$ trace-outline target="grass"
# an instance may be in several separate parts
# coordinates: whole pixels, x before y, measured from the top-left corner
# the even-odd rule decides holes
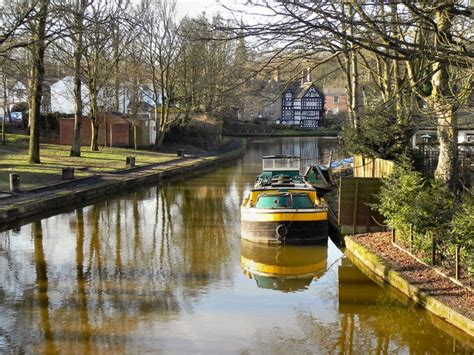
[[[320,128],[316,130],[307,130],[287,129],[283,130],[283,129],[276,131],[280,134],[284,134],[286,136],[326,136],[337,137],[340,131],[336,130],[323,128]]]
[[[75,167],[75,177],[86,177],[98,172],[111,172],[124,169],[126,156],[136,156],[136,167],[175,159],[176,154],[120,148],[101,147],[99,151],[90,151],[89,147],[84,146],[81,150],[81,157],[69,157],[70,145],[41,144],[40,149],[41,164],[28,164],[28,145],[29,137],[25,135],[7,134],[6,146],[0,145],[0,191],[9,191],[9,174],[16,173],[20,175],[21,189],[29,189],[61,182],[62,167]]]

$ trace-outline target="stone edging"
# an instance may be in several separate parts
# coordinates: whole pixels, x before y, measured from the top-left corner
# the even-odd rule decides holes
[[[366,248],[349,237],[345,238],[346,249],[377,275],[392,286],[398,289],[431,312],[464,331],[471,336],[474,336],[474,321],[466,317],[435,298],[426,294],[417,287],[411,284],[403,278],[379,257],[371,252]]]
[[[9,229],[13,227],[21,221],[41,217],[45,217],[53,215],[61,211],[92,203],[101,199],[111,197],[121,193],[145,186],[155,184],[163,180],[173,178],[185,178],[214,168],[221,164],[240,157],[244,154],[246,145],[243,139],[238,148],[220,155],[203,157],[195,159],[184,159],[177,162],[170,162],[176,164],[161,169],[146,171],[135,172],[131,171],[130,174],[124,174],[111,179],[85,186],[73,188],[67,190],[63,189],[41,196],[34,197],[30,200],[13,203],[5,208],[0,209],[0,231]]]

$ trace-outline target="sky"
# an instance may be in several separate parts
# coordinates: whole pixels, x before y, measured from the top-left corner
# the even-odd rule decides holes
[[[177,0],[177,11],[180,17],[182,16],[189,15],[191,18],[205,11],[206,13],[210,14],[218,12],[223,12],[225,11],[219,4],[221,1],[228,4],[234,2],[231,0],[220,0],[222,1],[214,0]]]

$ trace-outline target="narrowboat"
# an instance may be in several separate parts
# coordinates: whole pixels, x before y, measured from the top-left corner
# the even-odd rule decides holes
[[[258,176],[254,187],[246,194],[241,207],[241,237],[250,241],[269,244],[312,244],[327,241],[328,237],[328,207],[317,195],[316,189],[304,180],[300,175],[300,158],[293,156],[279,156],[268,156],[263,158],[263,172]]]
[[[327,193],[337,188],[340,177],[347,177],[353,175],[353,158],[348,158],[332,162],[330,161],[328,165],[313,165],[308,167],[302,177],[313,186],[317,191],[319,196],[322,197]]]
[[[241,239],[241,254],[240,261],[243,272],[249,279],[254,279],[258,287],[268,289],[277,290],[283,292],[294,292],[306,290],[314,279],[318,279],[323,276],[327,269],[327,245],[302,246],[286,245],[265,245]]]

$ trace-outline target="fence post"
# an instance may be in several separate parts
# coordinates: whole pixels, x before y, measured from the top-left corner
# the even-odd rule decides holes
[[[395,228],[392,228],[392,233],[391,235],[392,239],[392,243],[395,243],[396,241],[396,235]]]
[[[20,190],[20,175],[18,174],[13,173],[9,175],[10,191],[13,192],[19,192]]]
[[[455,252],[455,276],[456,280],[459,280],[460,276],[460,246],[458,245],[456,245]]]
[[[409,228],[410,238],[410,251],[412,251],[413,247],[414,238],[413,231],[413,224],[410,224]]]

